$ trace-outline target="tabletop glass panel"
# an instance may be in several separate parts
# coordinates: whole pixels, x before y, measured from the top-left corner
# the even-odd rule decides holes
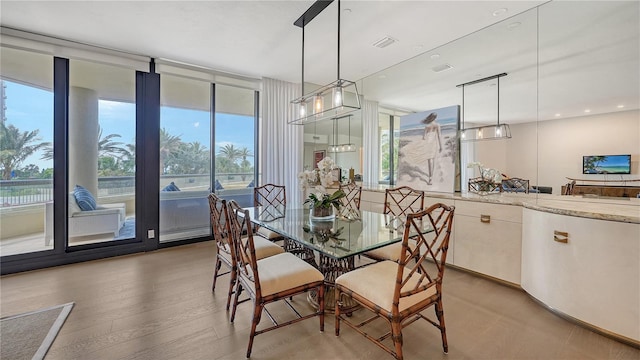
[[[404,228],[404,220],[392,216],[361,210],[352,220],[337,216],[333,219],[328,221],[309,220],[309,209],[293,209],[282,207],[267,206],[247,208],[252,222],[300,243],[329,257],[336,259],[342,259],[397,242],[402,240]],[[429,223],[425,220],[424,232],[432,231]]]

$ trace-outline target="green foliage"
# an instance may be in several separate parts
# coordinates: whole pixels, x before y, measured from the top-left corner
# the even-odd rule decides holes
[[[48,168],[46,169],[42,169],[39,177],[42,179],[52,179],[53,177],[53,172],[54,174],[53,168]]]
[[[381,139],[380,149],[381,157],[381,173],[385,176],[389,176],[391,168],[390,158],[390,147],[389,134],[387,130],[387,133],[382,134]],[[393,155],[394,170],[397,170],[398,162],[399,136],[399,134],[394,134]]]
[[[25,158],[40,149],[45,150],[41,158],[45,160],[53,160],[53,143],[45,142],[34,145],[38,131],[20,133],[18,129],[11,125],[5,129],[3,123],[2,136],[2,153],[0,167],[3,171],[3,175],[9,179],[12,169],[21,178],[52,178],[54,169],[43,169],[41,173],[37,166],[30,164],[16,171],[17,160]],[[201,143],[197,142],[186,143],[181,141],[181,136],[170,135],[163,127],[160,133],[160,174],[210,174],[211,161],[209,149]],[[135,162],[136,148],[135,144],[125,144],[116,140],[122,136],[118,134],[104,135],[100,127],[98,135],[98,176],[129,176],[135,174]],[[216,173],[252,173],[254,168],[248,158],[253,156],[252,152],[245,147],[239,149],[232,144],[226,144],[216,156]],[[15,150],[8,146],[15,143],[23,145],[22,149]],[[5,165],[5,161],[11,161],[10,165]],[[247,176],[242,174],[243,182]]]
[[[312,204],[314,208],[329,208],[332,206],[339,210],[341,205],[340,199],[347,195],[341,190],[336,190],[332,195],[326,194],[322,194],[320,198],[312,192],[309,196],[304,202],[304,204]]]
[[[23,132],[11,124],[7,126],[3,120],[0,124],[0,169],[2,172],[2,179],[7,180],[11,180],[11,172],[19,167],[25,159],[40,149],[46,146],[47,142],[40,142],[41,138],[38,137],[39,130],[27,131]]]
[[[585,157],[584,164],[585,171],[586,170],[591,170],[596,171],[600,163],[605,160],[606,156],[588,156],[590,157]]]

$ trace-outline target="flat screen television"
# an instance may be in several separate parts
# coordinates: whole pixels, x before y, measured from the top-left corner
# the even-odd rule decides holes
[[[583,174],[631,174],[631,155],[593,155],[591,156],[583,156]]]

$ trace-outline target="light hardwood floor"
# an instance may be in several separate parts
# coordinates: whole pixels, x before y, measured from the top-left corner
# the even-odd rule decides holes
[[[48,354],[46,359],[244,359],[251,319],[251,303],[240,304],[235,323],[230,325],[225,307],[228,275],[220,278],[215,294],[210,290],[213,268],[214,242],[207,242],[139,254],[82,263],[4,276],[0,280],[0,314],[5,316],[73,301],[75,306]],[[552,314],[538,305],[523,292],[453,269],[446,269],[444,288],[444,307],[450,353],[444,356],[438,330],[423,321],[416,322],[404,330],[405,359],[640,359],[640,351],[572,324]],[[317,317],[257,336],[254,343],[252,359],[392,359],[392,357],[346,326],[342,326],[340,338],[334,335],[334,320],[332,314],[327,314],[324,332],[320,332]],[[275,315],[288,315],[283,305],[270,308]],[[293,300],[302,309],[309,306],[305,298],[299,297]],[[376,327],[382,330],[386,325],[381,321]],[[353,317],[365,316],[360,309]],[[263,315],[263,323],[270,321]]]

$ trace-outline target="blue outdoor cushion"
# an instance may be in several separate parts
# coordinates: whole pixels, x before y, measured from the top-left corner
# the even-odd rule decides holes
[[[85,188],[79,185],[76,185],[73,191],[74,196],[77,203],[81,210],[86,211],[96,210],[97,205],[96,201],[93,195]]]
[[[171,183],[164,187],[161,191],[180,191],[180,189],[176,186],[174,182],[171,182]]]

